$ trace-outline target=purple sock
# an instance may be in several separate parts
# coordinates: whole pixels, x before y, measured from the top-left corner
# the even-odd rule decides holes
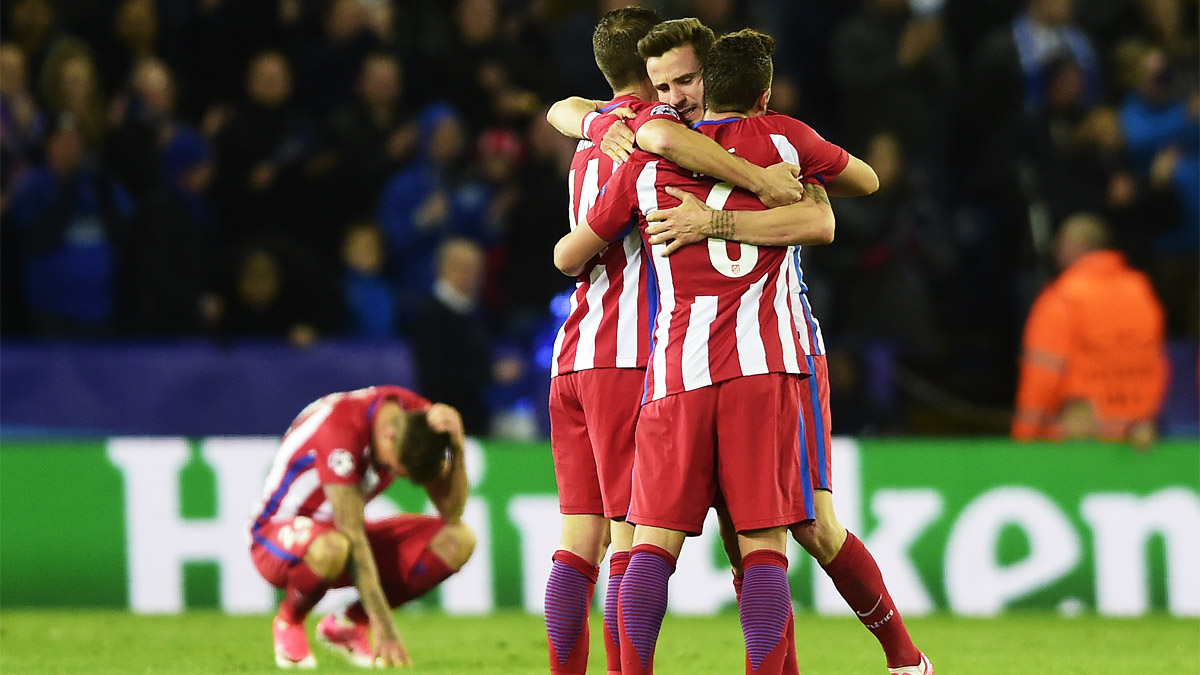
[[[605,640],[607,666],[609,671],[620,671],[619,631],[618,622],[619,592],[624,575],[628,565],[630,553],[626,551],[613,552],[610,561],[610,571],[606,593],[604,612]]]
[[[760,550],[747,555],[744,560],[744,577],[740,607],[740,618],[744,633],[748,658],[753,669],[758,670],[765,660],[781,643],[791,610],[791,598],[786,569],[786,557],[774,551]]]
[[[628,566],[620,585],[619,598],[619,621],[622,663],[624,672],[648,672],[657,639],[666,610],[668,581],[674,570],[674,556],[657,546],[642,544],[633,548]]]
[[[552,569],[547,583],[544,608],[546,628],[550,649],[552,672],[583,672],[575,661],[582,659],[582,667],[586,670],[587,648],[577,649],[581,636],[586,636],[586,625],[590,601],[599,569],[569,551],[561,550],[555,553]]]

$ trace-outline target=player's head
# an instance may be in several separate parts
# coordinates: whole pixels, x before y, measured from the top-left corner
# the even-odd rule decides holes
[[[765,112],[773,75],[772,55],[775,43],[774,39],[763,33],[748,28],[720,37],[710,51],[703,75],[707,110],[711,112],[733,112],[747,114],[760,114]]]
[[[698,121],[703,115],[705,96],[703,74],[706,61],[715,39],[713,32],[697,19],[689,17],[662,22],[649,31],[638,43],[638,52],[645,61],[646,72],[658,94],[658,100],[673,105],[688,123]]]
[[[662,20],[660,15],[654,11],[631,6],[612,10],[602,16],[592,36],[592,45],[596,63],[615,93],[640,86],[646,79],[645,65],[638,51],[638,41]]]
[[[449,433],[436,431],[430,427],[425,411],[403,411],[396,417],[395,426],[399,461],[409,480],[415,484],[421,485],[443,474],[449,462],[447,451],[450,441]]]

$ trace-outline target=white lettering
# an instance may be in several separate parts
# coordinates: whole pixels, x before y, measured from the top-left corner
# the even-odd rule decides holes
[[[958,517],[951,531],[945,554],[946,586],[950,609],[961,614],[977,616],[992,616],[1003,610],[1010,601],[1044,587],[1074,568],[1080,558],[1081,547],[1078,535],[1061,510],[1041,492],[1023,487],[999,487],[985,493],[969,504]],[[1028,536],[1030,552],[1027,558],[1011,565],[999,566],[995,558],[996,544],[1005,526],[1018,526]]]
[[[220,596],[223,610],[232,613],[262,613],[274,609],[274,598],[270,586],[259,576],[250,560],[246,537],[237,535],[245,531],[249,511],[278,443],[277,439],[253,439],[213,438],[206,442],[202,454],[215,473],[217,514],[213,520],[183,519],[180,515],[179,473],[192,457],[187,439],[179,438],[113,438],[108,445],[108,457],[124,476],[130,607],[137,613],[169,613],[183,610],[182,564],[193,561],[216,561],[220,566]]]
[[[524,610],[541,615],[544,610],[545,587],[552,567],[552,557],[558,546],[561,523],[557,496],[515,496],[508,506],[508,516],[519,532],[521,556],[522,594]]]
[[[1104,615],[1132,616],[1145,614],[1150,608],[1148,588],[1146,545],[1151,535],[1162,535],[1165,544],[1167,600],[1169,613],[1179,616],[1200,616],[1200,536],[1200,501],[1194,492],[1183,488],[1169,488],[1145,497],[1128,494],[1092,494],[1083,499],[1080,510],[1094,533],[1097,609]]]
[[[934,610],[934,604],[908,552],[915,542],[943,512],[943,499],[935,490],[880,490],[874,494],[871,505],[877,524],[865,542],[884,575],[884,580],[896,606],[903,614],[913,616],[927,614]]]

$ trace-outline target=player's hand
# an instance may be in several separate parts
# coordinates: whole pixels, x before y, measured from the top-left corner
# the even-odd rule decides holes
[[[634,150],[635,136],[631,129],[619,118],[611,126],[602,139],[599,147],[601,151],[616,163],[620,164],[627,160]],[[623,110],[632,114],[628,108],[618,108],[609,114],[615,114]]]
[[[377,633],[373,636],[375,667],[400,666],[412,666],[413,663],[398,635],[392,636],[384,636]]]
[[[455,408],[443,403],[434,403],[426,413],[427,421],[431,429],[437,432],[444,432],[450,435],[452,441],[461,444],[465,434],[461,416]]]
[[[648,224],[646,231],[651,245],[665,244],[665,248],[659,254],[665,257],[671,255],[681,247],[707,239],[708,235],[706,229],[712,216],[712,209],[690,193],[669,185],[666,189],[668,194],[681,200],[681,204],[671,209],[662,209],[651,212],[647,218]]]
[[[755,192],[762,203],[768,207],[784,206],[800,201],[803,197],[803,187],[799,181],[802,174],[800,167],[786,162],[781,162],[766,168],[763,172],[763,185]]]

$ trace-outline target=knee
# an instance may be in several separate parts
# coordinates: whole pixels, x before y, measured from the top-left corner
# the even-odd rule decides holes
[[[304,557],[304,561],[312,571],[327,580],[333,581],[342,574],[346,567],[350,552],[350,539],[343,534],[337,531],[324,533],[311,543]]]
[[[463,523],[459,523],[444,526],[431,543],[430,547],[453,571],[457,571],[471,558],[476,546],[476,536],[472,529]]]
[[[838,526],[831,526],[815,521],[807,521],[791,527],[791,532],[798,543],[822,566],[827,565],[836,556],[845,540],[845,530]]]

